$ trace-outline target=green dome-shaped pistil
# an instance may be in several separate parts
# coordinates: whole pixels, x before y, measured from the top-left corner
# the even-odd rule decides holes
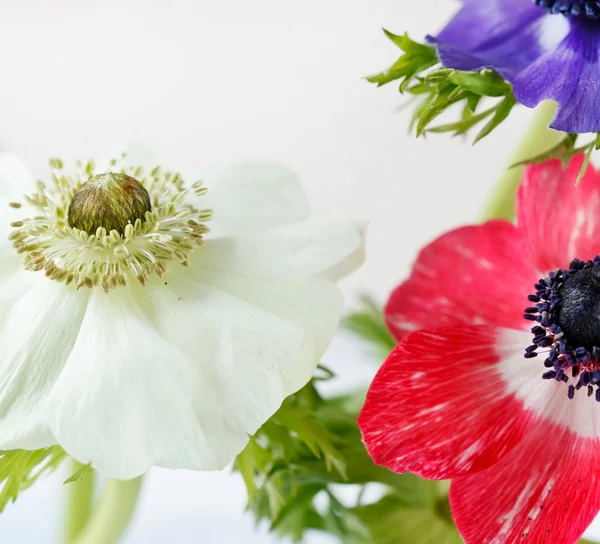
[[[70,226],[91,234],[95,233],[99,228],[104,228],[108,232],[115,230],[123,234],[128,224],[134,224],[137,219],[144,220],[145,214],[152,210],[150,195],[144,186],[137,179],[122,173],[104,173],[92,177],[80,187],[74,195],[68,210],[68,221]]]

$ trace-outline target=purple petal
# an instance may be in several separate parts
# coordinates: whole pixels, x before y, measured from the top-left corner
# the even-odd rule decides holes
[[[571,31],[559,45],[544,55],[516,76],[513,81],[514,91],[517,100],[528,107],[535,107],[541,100],[548,99],[556,101],[559,106],[558,114],[550,126],[558,130],[576,133],[595,132],[600,130],[600,28],[587,21],[581,20],[572,23]]]
[[[438,52],[443,65],[460,70],[475,70],[487,67],[493,68],[508,78],[515,75],[537,59],[544,51],[540,38],[546,11],[527,0],[492,0],[484,1],[466,0],[457,14],[436,38],[428,38],[438,46]]]

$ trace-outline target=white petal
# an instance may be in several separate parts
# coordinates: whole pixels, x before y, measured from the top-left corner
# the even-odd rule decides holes
[[[309,214],[309,206],[307,197],[296,175],[290,170],[268,162],[244,162],[230,165],[216,170],[204,179],[205,186],[210,190],[195,203],[200,207],[213,209],[214,217],[209,224],[213,236],[227,236],[240,233],[245,234],[254,233],[282,225],[291,224],[305,220]]]
[[[331,281],[337,281],[353,272],[361,266],[365,260],[365,239],[367,226],[366,222],[353,221],[355,232],[351,242],[348,238],[345,254],[339,253],[341,259],[327,269],[320,272],[321,276]],[[334,252],[333,247],[330,251]]]
[[[190,467],[200,458],[212,469],[217,463],[205,441],[192,406],[192,397],[198,384],[183,354],[157,333],[128,289],[119,289],[107,295],[100,289],[94,289],[77,340],[47,403],[50,426],[60,445],[72,456],[84,464],[90,462],[101,474],[122,479],[132,478],[146,471],[150,466],[166,459],[172,466]]]
[[[22,265],[23,257],[17,253],[11,242],[6,239],[3,236],[0,240],[0,294],[2,291],[2,284],[6,282],[6,276],[11,276],[18,271],[25,273],[25,271]],[[0,236],[2,236],[2,229],[0,226]]]
[[[46,417],[44,402],[58,375],[76,339],[86,303],[87,295],[48,279],[41,273],[18,271],[9,276],[2,276],[2,286],[0,290],[0,409],[0,450],[17,448],[34,449],[56,444],[45,421]]]
[[[499,367],[501,374],[507,385],[508,393],[514,393],[523,403],[525,409],[530,411],[538,417],[549,420],[562,426],[583,437],[600,437],[600,403],[595,400],[594,396],[588,397],[586,391],[582,390],[576,392],[572,400],[567,397],[568,385],[552,379],[546,380],[542,379],[542,374],[547,370],[541,362],[540,357],[533,359],[524,359],[521,353],[514,354],[514,346],[520,346],[527,347],[531,342],[531,333],[506,329],[502,329],[498,342],[497,350],[499,354],[510,355],[502,357]]]
[[[225,467],[247,443],[247,435],[255,432],[279,407],[284,399],[308,382],[332,336],[341,314],[342,299],[336,287],[322,280],[255,280],[238,277],[218,271],[193,269],[186,277],[172,270],[166,283],[157,281],[152,284],[153,294],[148,299],[153,322],[161,334],[184,352],[193,365],[198,387],[193,401],[198,420],[207,440],[219,461],[219,467],[212,466],[200,457],[193,468],[202,469]]]
[[[348,274],[362,264],[364,257],[364,223],[349,221],[326,222],[328,223],[307,222],[276,228],[259,234],[207,240],[201,249],[193,257],[194,266],[216,268],[251,277],[303,277],[317,275],[333,280]]]
[[[23,195],[32,191],[35,187],[35,178],[32,172],[19,161],[16,156],[11,153],[5,152],[0,152],[0,200],[3,203],[12,200],[17,200],[21,201]]]
[[[539,20],[538,37],[538,41],[543,51],[547,52],[553,50],[558,44],[564,40],[569,33],[571,28],[571,24],[568,18],[560,16],[558,17],[552,14],[548,14]]]
[[[23,202],[23,195],[31,192],[35,190],[35,179],[32,173],[11,153],[4,152],[0,154],[0,240],[3,244],[12,229],[10,223],[24,218],[31,215],[31,208]],[[24,204],[22,208],[18,209],[11,208],[8,204],[13,201],[17,201]]]

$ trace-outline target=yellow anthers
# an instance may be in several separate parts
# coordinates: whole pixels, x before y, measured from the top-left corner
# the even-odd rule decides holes
[[[64,164],[62,160],[58,158],[51,158],[47,161],[51,169],[56,170],[61,170],[64,166]]]
[[[30,217],[10,223],[14,230],[10,233],[9,238],[17,252],[24,255],[23,266],[29,271],[43,271],[48,278],[73,285],[78,289],[100,286],[107,292],[134,279],[145,285],[153,273],[162,276],[171,262],[187,265],[191,253],[203,243],[203,235],[210,230],[204,223],[212,218],[212,210],[198,209],[190,203],[190,196],[200,196],[207,191],[198,181],[188,190],[180,176],[155,166],[146,176],[141,167],[118,167],[118,160],[111,161],[111,172],[95,175],[93,162],[77,163],[78,171],[71,177],[62,174],[63,164],[59,159],[51,159],[50,165],[53,170],[49,187],[38,181],[38,192],[24,197],[25,202],[33,211]],[[17,209],[22,207],[21,203],[11,201],[10,206]]]

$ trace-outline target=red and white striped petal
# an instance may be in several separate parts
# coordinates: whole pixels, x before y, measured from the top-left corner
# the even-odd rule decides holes
[[[600,251],[600,174],[590,165],[585,175],[576,187],[576,183],[584,158],[582,154],[573,158],[564,171],[560,160],[550,160],[538,165],[532,165],[526,169],[523,180],[519,188],[517,202],[517,223],[527,246],[530,261],[542,277],[556,268],[566,268],[572,259],[577,258],[582,260],[593,259]]]
[[[453,515],[466,544],[511,544],[517,542],[532,544],[575,544],[596,515],[600,507],[600,438],[582,437],[562,425],[546,423],[538,425],[521,443],[495,465],[481,472],[455,479],[451,485],[450,498]]]
[[[447,479],[482,470],[494,464],[518,443],[538,417],[539,410],[545,410],[545,398],[536,394],[541,384],[546,392],[549,386],[562,386],[563,399],[567,400],[567,387],[545,381],[541,377],[545,369],[539,359],[529,360],[523,357],[524,348],[529,344],[530,333],[479,326],[462,326],[419,331],[408,336],[398,345],[382,366],[371,385],[358,422],[367,448],[375,462],[399,473],[412,472],[431,479]],[[526,393],[534,393],[531,400]]]
[[[423,249],[417,259],[410,277],[393,292],[385,308],[385,317],[388,326],[398,340],[418,329],[465,324],[489,324],[500,327],[526,329],[532,326],[522,318],[524,308],[530,305],[526,296],[532,292],[539,275],[522,256],[525,252],[521,235],[514,225],[503,221],[492,221],[482,225],[463,227],[444,234]]]

